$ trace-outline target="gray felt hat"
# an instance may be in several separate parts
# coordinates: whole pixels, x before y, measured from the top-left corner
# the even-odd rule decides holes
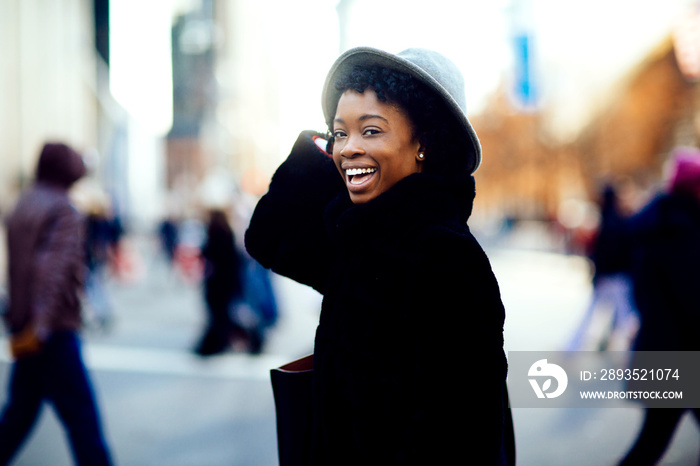
[[[418,79],[436,91],[444,100],[464,131],[467,140],[471,141],[474,150],[468,152],[471,159],[468,164],[470,173],[474,173],[481,163],[481,146],[477,136],[467,117],[464,80],[460,71],[454,63],[442,55],[431,50],[418,48],[409,48],[395,55],[381,50],[369,47],[357,47],[344,52],[333,64],[328,74],[323,88],[322,101],[324,117],[330,128],[341,92],[335,90],[334,83],[339,75],[351,72],[356,65],[369,66],[377,65],[407,73]]]

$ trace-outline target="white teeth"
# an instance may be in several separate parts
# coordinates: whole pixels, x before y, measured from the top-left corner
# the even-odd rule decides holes
[[[347,169],[345,173],[349,176],[353,176],[363,174],[367,174],[372,173],[376,171],[376,168],[354,168],[350,169]]]

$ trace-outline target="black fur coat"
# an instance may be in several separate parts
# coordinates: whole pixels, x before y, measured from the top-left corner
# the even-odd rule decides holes
[[[501,464],[507,443],[512,450],[512,426],[505,398],[506,360],[503,348],[504,311],[497,283],[485,254],[466,226],[474,195],[474,181],[469,177],[458,187],[426,174],[412,174],[372,201],[354,206],[330,157],[313,143],[314,132],[302,132],[290,155],[274,175],[268,193],[259,201],[246,234],[246,248],[264,266],[314,288],[324,295],[314,352],[314,404],[313,465],[376,465]]]

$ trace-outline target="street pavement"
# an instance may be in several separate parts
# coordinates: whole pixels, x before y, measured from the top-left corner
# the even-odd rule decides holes
[[[202,466],[273,466],[277,464],[274,409],[268,370],[287,361],[311,352],[321,297],[312,290],[275,275],[274,283],[280,307],[280,321],[270,332],[262,355],[248,355],[239,348],[204,360],[190,352],[204,324],[204,309],[199,285],[171,272],[157,251],[153,238],[133,237],[126,244],[139,254],[131,281],[108,280],[108,289],[114,308],[114,324],[107,329],[87,328],[84,333],[84,353],[96,390],[107,437],[117,465],[138,466],[163,465]],[[587,264],[582,258],[538,250],[526,236],[524,240],[487,247],[507,311],[505,333],[506,351],[561,351],[581,318],[591,292]],[[634,440],[643,415],[638,406],[612,409],[551,409],[513,408],[519,466],[614,465]],[[63,466],[72,464],[64,435],[52,409],[47,408],[14,464]],[[684,418],[661,465],[697,465],[700,448],[700,431],[690,417]],[[0,401],[3,401],[10,365],[6,341],[0,341]],[[478,367],[478,354],[473,361],[465,361],[465,368]],[[478,383],[478,371],[468,376]]]

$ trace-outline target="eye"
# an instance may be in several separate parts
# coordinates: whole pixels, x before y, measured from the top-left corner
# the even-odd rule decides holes
[[[346,133],[344,131],[340,130],[336,130],[335,132],[334,130],[333,137],[336,139],[342,138],[346,137]]]
[[[379,134],[382,132],[379,129],[375,128],[368,128],[364,130],[363,134],[369,136]]]

